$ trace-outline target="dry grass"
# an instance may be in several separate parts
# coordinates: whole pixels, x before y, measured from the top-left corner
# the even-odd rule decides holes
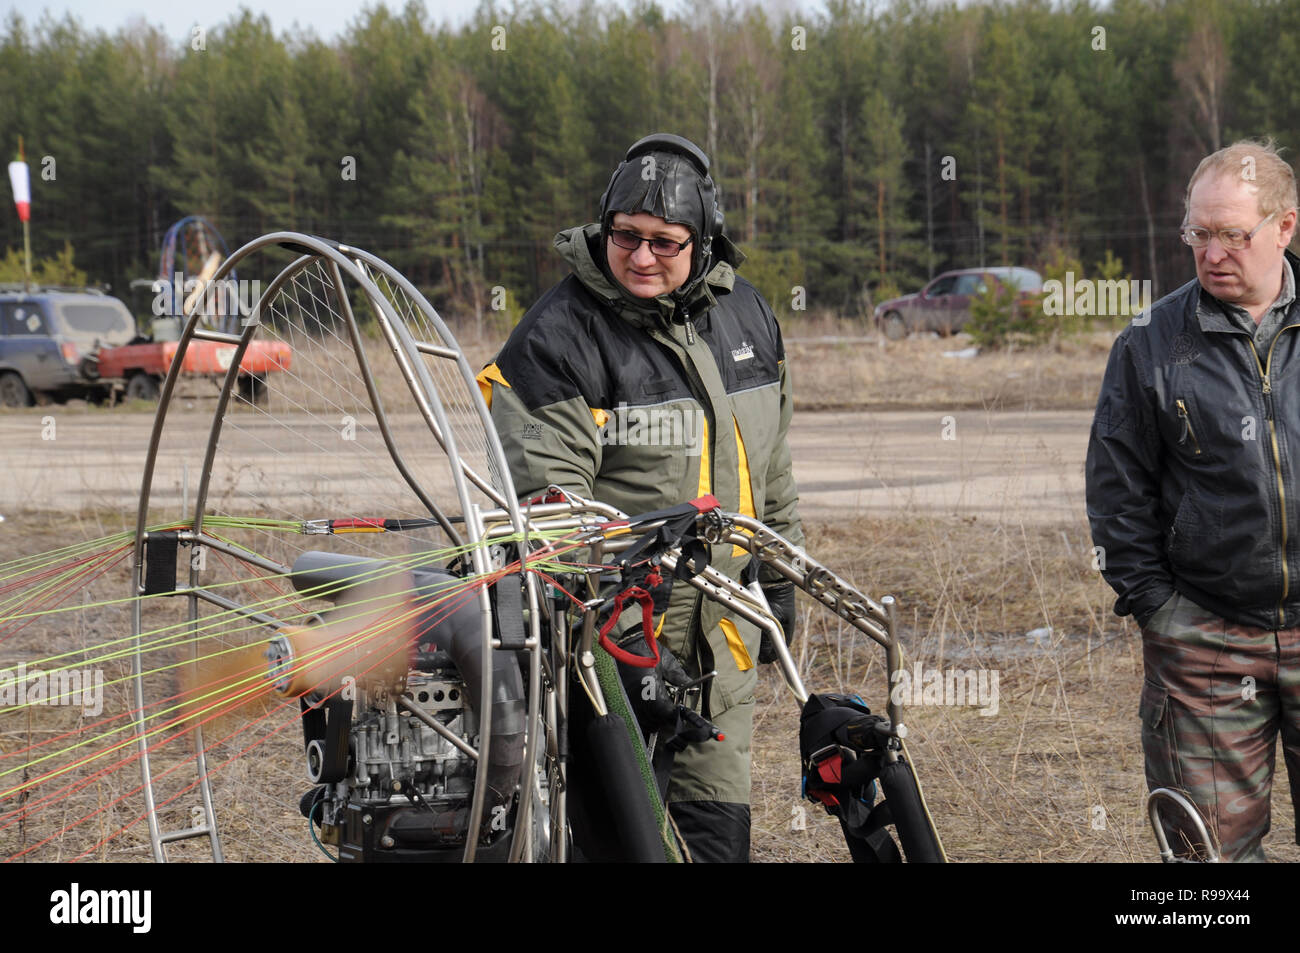
[[[900,598],[908,668],[919,661],[929,668],[984,669],[1000,674],[997,715],[983,715],[977,707],[924,706],[908,708],[909,748],[950,860],[961,861],[1150,862],[1158,856],[1144,809],[1145,789],[1137,709],[1143,670],[1139,637],[1130,620],[1119,620],[1109,611],[1113,598],[1080,546],[1078,526],[1019,528],[901,517],[810,528],[809,551],[848,575],[875,597],[891,592]],[[761,683],[755,758],[754,859],[771,861],[848,860],[837,822],[811,803],[798,801],[797,721],[789,694],[771,670]],[[806,607],[809,635],[799,646],[808,689],[859,692],[874,710],[882,710],[888,693],[882,651]],[[1273,830],[1263,844],[1273,860],[1300,861],[1287,778],[1279,769],[1273,797]],[[800,808],[806,809],[807,831],[791,830]],[[1032,641],[1025,634],[1048,625],[1052,634]]]
[[[1021,525],[1010,511],[994,518],[889,516],[806,524],[809,552],[873,596],[898,596],[909,664],[999,672],[999,712],[985,717],[974,707],[917,706],[908,710],[909,748],[950,858],[959,861],[1151,861],[1156,852],[1143,807],[1145,791],[1136,709],[1142,676],[1140,648],[1132,623],[1111,614],[1112,593],[1090,565],[1091,549],[1085,522]],[[942,352],[967,346],[961,338],[880,343],[857,328],[799,326],[786,334],[800,408],[904,409],[908,408],[1091,409],[1110,340],[1107,335],[1038,352],[987,354],[971,360],[942,358]],[[800,800],[796,709],[773,669],[761,680],[754,753],[754,858],[763,862],[848,860],[837,823],[813,803]],[[295,805],[304,781],[293,724],[222,769],[214,778],[227,857],[243,860],[320,860]],[[140,815],[134,766],[102,776],[18,828],[0,829],[0,855],[9,856],[87,815],[91,818],[33,853],[32,859],[67,860]],[[809,689],[859,692],[878,711],[887,694],[882,652],[806,602],[798,653]],[[134,514],[100,511],[24,518],[10,507],[0,537],[8,554],[35,553],[132,527]],[[40,621],[0,647],[0,665],[129,634],[129,623],[116,608]],[[76,709],[39,708],[0,720],[0,755],[87,723]],[[1264,845],[1274,859],[1300,860],[1285,773],[1280,771],[1274,799],[1274,830]],[[139,824],[91,853],[99,861],[146,860],[144,832]],[[124,570],[88,586],[81,599],[117,598],[127,590]],[[473,367],[489,361],[500,341],[461,339]],[[184,825],[197,799],[183,794],[167,812],[170,826]],[[172,849],[179,858],[204,859],[203,844],[191,841]],[[106,694],[106,711],[126,710],[125,695]],[[400,383],[388,380],[385,395],[400,400]],[[1025,633],[1046,627],[1051,635],[1031,642]]]
[[[1156,853],[1143,808],[1145,791],[1136,710],[1141,677],[1140,649],[1131,623],[1110,614],[1110,593],[1089,566],[1079,526],[1018,528],[952,519],[891,518],[809,526],[809,550],[876,597],[893,592],[902,603],[908,664],[999,672],[998,712],[986,717],[975,707],[920,706],[908,709],[909,748],[949,856],[954,861],[1152,861]],[[760,684],[754,759],[754,860],[770,862],[848,860],[837,823],[811,802],[800,801],[796,708],[774,670],[768,669]],[[297,729],[291,724],[243,756],[222,764],[214,778],[226,854],[238,860],[319,860],[295,804],[303,789]],[[34,852],[30,859],[67,860],[140,815],[134,765],[106,774],[17,827],[0,831],[0,852],[7,856],[89,815],[89,819]],[[809,689],[859,692],[874,710],[882,710],[887,690],[881,651],[805,601],[798,654]],[[125,634],[130,628],[118,609],[91,609],[72,617],[44,619],[1,647],[4,664]],[[0,723],[2,753],[87,724],[77,709],[36,708]],[[1286,779],[1280,771],[1274,801],[1274,831],[1264,843],[1274,860],[1299,860]],[[16,538],[9,523],[9,542],[47,549],[114,527],[110,523],[59,518],[38,537]],[[92,851],[98,861],[147,860],[142,823]],[[182,826],[198,802],[192,791],[165,808],[165,826]],[[121,573],[96,582],[83,594],[86,601],[122,593]],[[205,859],[205,843],[192,841],[168,849],[174,859]],[[105,713],[130,707],[121,689],[106,691]],[[1024,633],[1050,624],[1051,637],[1031,642]],[[262,736],[293,716],[269,718]]]
[[[0,793],[39,782],[0,799],[0,857],[47,863],[79,859],[101,862],[142,862],[151,859],[135,733],[129,643],[106,644],[128,639],[133,630],[129,605],[121,601],[130,588],[124,561],[71,593],[63,611],[0,624],[0,668],[13,669],[19,662],[46,671],[66,666],[78,672],[102,671],[102,712],[85,711],[78,705],[30,705],[13,711],[0,703]],[[202,727],[225,859],[235,861],[321,861],[296,806],[306,788],[297,703],[259,694],[247,703],[205,721]],[[180,644],[145,653],[145,699],[151,715],[148,740],[160,825],[165,832],[192,827],[202,814],[195,769],[192,723],[177,722],[193,682],[188,648]],[[126,514],[98,513],[73,516],[12,514],[0,531],[8,552],[36,554],[127,529]],[[144,629],[157,629],[184,621],[187,612],[184,600],[153,599],[143,608]],[[208,839],[201,837],[168,845],[169,860],[210,860]],[[260,647],[227,664],[229,679],[250,659],[256,669],[266,665]],[[17,807],[28,807],[29,813],[14,820],[4,816]],[[30,606],[55,609],[59,599],[41,605],[38,598]]]
[[[895,516],[807,524],[810,553],[876,597],[890,592],[900,599],[908,660],[931,667],[996,670],[1001,680],[997,715],[984,716],[974,707],[913,707],[907,716],[910,750],[948,852],[953,861],[1150,861],[1155,851],[1143,808],[1144,788],[1137,714],[1142,662],[1135,630],[1109,612],[1114,596],[1091,567],[1091,549],[1083,519],[1057,525],[1022,525],[1000,518]],[[801,323],[787,328],[788,355],[801,411],[976,407],[988,410],[1087,410],[1093,406],[1111,337],[1105,334],[1034,352],[1003,352],[949,360],[942,353],[970,346],[964,337],[883,342],[860,326]],[[811,802],[800,801],[796,708],[773,670],[766,670],[761,684],[754,754],[754,858],[760,861],[829,861],[848,858],[837,823]],[[292,711],[285,730],[221,767],[214,779],[227,858],[320,860],[295,805],[305,786]],[[0,855],[9,855],[88,817],[32,854],[31,859],[64,859],[88,849],[140,814],[139,775],[130,766],[99,777],[20,826],[0,829]],[[806,603],[799,657],[810,689],[859,691],[874,710],[883,709],[887,687],[881,651]],[[40,621],[0,646],[0,666],[131,633],[117,608]],[[133,515],[106,511],[18,520],[11,506],[0,536],[8,553],[37,553],[131,527]],[[0,719],[0,755],[88,723],[78,710],[43,707]],[[1274,797],[1274,831],[1264,843],[1275,859],[1300,859],[1283,771]],[[91,851],[100,862],[148,859],[142,826]],[[473,368],[489,361],[505,335],[474,336],[457,332]],[[85,588],[84,601],[125,595],[126,573],[119,570]],[[166,807],[166,827],[184,825],[197,799],[191,792]],[[400,380],[389,373],[381,378],[381,396],[396,406],[409,398]],[[130,709],[121,688],[107,690],[105,712]],[[204,846],[192,840],[173,849],[178,858],[204,859]],[[1027,631],[1053,629],[1044,641],[1028,641]],[[314,366],[304,361],[293,380],[307,380]]]
[[[1093,409],[1113,336],[1103,333],[1037,350],[984,352],[973,358],[949,358],[942,355],[971,347],[966,335],[945,338],[916,336],[894,343],[877,336],[816,335],[801,327],[787,336],[786,349],[795,387],[797,410],[897,410],[942,407],[951,409],[1026,410]]]
[[[991,410],[1038,410],[1093,409],[1114,332],[1100,332],[1033,350],[987,351],[972,359],[944,358],[942,354],[971,347],[968,335],[940,338],[934,334],[916,335],[899,342],[888,341],[862,322],[806,318],[784,325],[784,338],[795,391],[796,410],[880,410],[981,408]],[[469,327],[454,330],[472,368],[477,369],[490,361],[505,339],[505,334],[477,334]]]

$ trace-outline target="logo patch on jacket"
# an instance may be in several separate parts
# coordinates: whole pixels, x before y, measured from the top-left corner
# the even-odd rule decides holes
[[[753,359],[754,355],[753,345],[742,340],[741,346],[731,350],[733,361],[737,363],[748,360]]]
[[[536,422],[527,422],[524,427],[521,436],[522,439],[531,440],[538,440],[542,439],[544,431],[543,424]]]
[[[1171,364],[1181,365],[1190,364],[1199,356],[1199,352],[1196,348],[1194,338],[1188,332],[1179,332],[1173,338],[1170,345],[1169,359]]]

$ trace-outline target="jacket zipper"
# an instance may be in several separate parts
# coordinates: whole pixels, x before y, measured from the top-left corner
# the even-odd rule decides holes
[[[717,418],[716,409],[708,395],[708,389],[698,371],[692,366],[694,359],[688,352],[681,356],[683,367],[691,384],[697,392],[697,398],[707,417]],[[679,305],[682,317],[688,348],[696,344],[696,336],[694,326],[689,309],[683,301]],[[716,464],[716,456],[710,447],[709,460],[709,479],[711,488],[715,486]],[[666,337],[675,347],[680,348],[681,344],[671,332],[669,327]],[[714,430],[710,428],[709,435],[711,440],[716,439]],[[718,426],[715,418],[709,425],[712,428]]]
[[[1271,362],[1273,350],[1283,331],[1300,326],[1291,325],[1278,330],[1273,337],[1265,363],[1261,364],[1257,349],[1252,338],[1250,342],[1261,377],[1261,386],[1269,428],[1280,513],[1280,525],[1282,568],[1282,589],[1276,611],[1277,626],[1281,627],[1284,620],[1284,605],[1289,592],[1289,569],[1287,553],[1288,539],[1288,527],[1284,486],[1271,391]]]
[[[698,372],[691,366],[693,359],[688,353],[683,361],[683,368],[704,397],[699,401],[707,414],[716,418],[712,402],[708,397],[708,390]],[[696,658],[700,658],[700,647],[704,640],[704,634],[699,624],[703,593],[699,592],[692,603],[691,617],[694,625],[697,629],[694,653]],[[695,332],[689,310],[683,301],[681,308],[688,347],[695,345]],[[710,472],[709,477],[711,490],[714,485],[714,470],[717,456],[710,449],[709,458]],[[705,693],[701,699],[701,710],[705,710],[708,697]],[[711,429],[709,438],[713,439],[714,433]],[[703,691],[707,693],[707,685]]]
[[[1201,455],[1202,451],[1190,420],[1190,416],[1185,403],[1183,399],[1177,399],[1176,404],[1179,416],[1183,422],[1183,430],[1178,442],[1183,446],[1190,436],[1194,455]]]

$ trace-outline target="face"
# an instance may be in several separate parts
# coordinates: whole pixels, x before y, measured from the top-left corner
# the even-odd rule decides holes
[[[1244,248],[1233,250],[1225,249],[1215,233],[1205,247],[1192,249],[1201,285],[1218,299],[1244,308],[1257,319],[1281,291],[1283,254],[1294,233],[1296,221],[1295,209],[1275,216],[1259,229]],[[1254,187],[1232,174],[1201,178],[1192,189],[1186,223],[1211,229],[1242,228],[1248,232],[1256,227],[1265,216],[1259,209]]]
[[[644,242],[634,251],[624,249],[607,240],[606,253],[611,275],[630,293],[637,298],[651,298],[673,292],[683,285],[690,275],[693,245],[688,245],[675,257],[660,257],[652,254],[648,243]],[[630,232],[645,238],[663,238],[682,243],[692,236],[690,230],[684,225],[666,222],[663,218],[642,212],[634,215],[616,213],[612,222],[612,229]]]

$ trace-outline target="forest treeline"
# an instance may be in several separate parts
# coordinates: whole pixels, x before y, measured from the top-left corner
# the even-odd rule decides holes
[[[1166,292],[1192,275],[1190,257],[1177,239],[1186,177],[1202,155],[1239,137],[1271,136],[1292,149],[1300,145],[1300,84],[1290,74],[1300,51],[1300,4],[1292,0],[1140,0],[985,3],[864,3],[835,0],[808,10],[696,1],[674,14],[647,0],[629,9],[609,4],[481,6],[465,26],[447,27],[421,5],[366,8],[337,39],[323,40],[310,29],[274,31],[268,20],[246,10],[175,40],[139,21],[108,35],[68,20],[8,18],[0,42],[0,143],[11,154],[22,135],[32,176],[34,252],[41,258],[74,246],[77,267],[117,289],[156,272],[161,236],[182,215],[206,215],[234,247],[272,229],[298,229],[354,243],[392,260],[452,318],[481,316],[505,294],[514,312],[564,273],[550,243],[559,228],[592,220],[611,169],[632,140],[654,130],[674,131],[696,140],[713,156],[731,234],[751,258],[744,270],[779,307],[854,313],[879,293],[910,289],[943,268],[1119,257],[1128,273]],[[21,248],[21,228],[12,212],[3,215],[2,244]]]

